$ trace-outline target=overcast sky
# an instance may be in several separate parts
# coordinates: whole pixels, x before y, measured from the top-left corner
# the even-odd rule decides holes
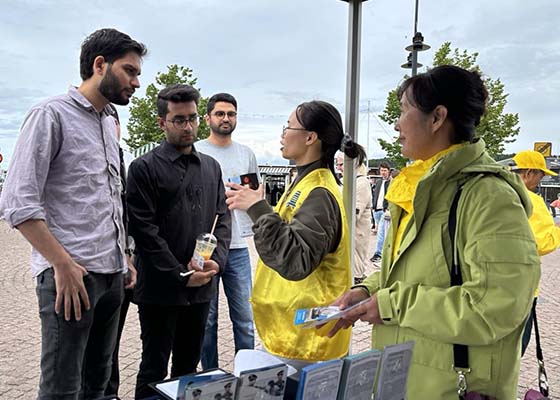
[[[284,163],[280,156],[279,135],[289,114],[301,101],[321,99],[334,103],[343,113],[345,97],[348,15],[348,3],[338,0],[182,0],[87,1],[51,0],[5,0],[0,3],[0,148],[6,160],[0,166],[6,168],[24,115],[33,104],[47,97],[65,92],[69,85],[79,85],[79,51],[82,40],[95,29],[106,27],[117,28],[147,45],[149,54],[144,61],[139,94],[168,65],[175,63],[193,68],[204,97],[223,90],[232,93],[238,100],[240,114],[235,139],[252,147],[261,163]],[[479,53],[478,62],[484,73],[493,78],[501,78],[510,97],[506,112],[519,113],[521,132],[516,142],[505,148],[508,153],[531,148],[534,141],[552,141],[554,154],[560,153],[560,135],[557,128],[560,90],[560,37],[557,33],[557,17],[560,13],[560,2],[553,0],[496,0],[492,1],[420,0],[419,29],[432,49],[419,54],[419,62],[430,65],[435,51],[446,41],[459,48]],[[375,139],[393,137],[394,131],[375,117],[384,107],[388,90],[397,86],[406,71],[399,67],[407,57],[404,47],[410,44],[413,31],[414,0],[372,0],[363,2],[361,78],[360,98],[361,106],[359,142],[369,147],[370,157],[384,156]],[[121,121],[126,124],[129,109],[120,106]],[[371,106],[368,141],[368,100]]]

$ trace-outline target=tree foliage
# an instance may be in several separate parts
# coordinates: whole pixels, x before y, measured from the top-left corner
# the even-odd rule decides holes
[[[504,111],[507,101],[508,95],[505,91],[505,87],[499,78],[495,80],[483,74],[482,78],[489,93],[486,112],[476,130],[476,136],[484,139],[487,150],[491,156],[495,157],[504,152],[505,144],[514,142],[520,130],[518,126],[519,120],[518,114],[506,113]],[[433,61],[433,66],[448,65],[455,65],[471,71],[476,71],[482,74],[480,67],[476,64],[479,53],[475,52],[470,55],[467,50],[451,49],[451,42],[446,42],[436,51]],[[391,125],[395,124],[400,114],[399,102],[397,94],[397,88],[388,93],[387,102],[384,110],[380,117],[383,121]],[[390,142],[378,138],[380,145],[387,153],[387,157],[399,168],[403,167],[407,160],[400,152],[401,148],[399,141]]]
[[[132,151],[133,150],[149,143],[159,143],[164,137],[164,133],[159,127],[157,121],[157,95],[164,88],[170,85],[177,84],[188,84],[196,88],[197,78],[193,77],[193,72],[190,68],[174,64],[167,66],[167,72],[158,72],[155,79],[155,83],[151,83],[146,89],[146,93],[144,97],[134,97],[131,99],[130,116],[127,126],[129,136],[125,141]],[[198,129],[198,139],[206,138],[209,134],[209,128],[202,117]],[[198,106],[198,114],[202,116],[205,115],[208,98],[201,97]]]

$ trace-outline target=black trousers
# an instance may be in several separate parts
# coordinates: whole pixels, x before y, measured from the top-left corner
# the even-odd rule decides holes
[[[153,393],[147,384],[165,379],[168,372],[168,364],[171,353],[172,357],[171,378],[195,372],[201,357],[201,352],[210,302],[187,306],[169,306],[146,304],[139,304],[138,309],[141,328],[142,352],[142,358],[137,378],[135,394],[135,399],[143,399]]]

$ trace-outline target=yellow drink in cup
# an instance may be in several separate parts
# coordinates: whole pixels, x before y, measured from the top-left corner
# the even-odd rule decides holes
[[[197,267],[201,270],[203,269],[204,261],[209,260],[217,246],[217,239],[213,234],[209,233],[203,233],[198,236],[196,240],[196,244],[193,255],[193,258]]]

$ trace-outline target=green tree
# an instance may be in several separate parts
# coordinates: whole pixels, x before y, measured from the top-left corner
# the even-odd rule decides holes
[[[157,96],[160,90],[172,84],[188,84],[196,88],[197,78],[193,77],[193,72],[190,68],[175,64],[167,66],[167,72],[158,72],[155,79],[155,83],[151,83],[146,89],[146,93],[144,97],[134,97],[131,99],[130,116],[127,126],[129,136],[125,141],[131,150],[136,149],[148,143],[159,143],[164,137],[164,133],[159,127],[157,121]],[[209,134],[209,128],[202,117],[198,129],[198,139],[206,138]],[[206,113],[206,109],[208,98],[201,97],[198,106],[198,114],[202,116]]]
[[[505,144],[514,142],[516,137],[519,133],[519,117],[517,113],[513,114],[504,112],[507,101],[508,95],[505,91],[505,87],[499,78],[493,79],[487,76],[483,76],[483,80],[488,91],[489,95],[486,112],[476,130],[476,135],[484,139],[489,154],[494,157],[504,152]],[[446,65],[454,65],[481,73],[480,67],[476,64],[479,53],[475,52],[470,55],[467,50],[451,49],[451,43],[446,41],[434,55],[433,66]],[[397,89],[389,92],[385,108],[380,118],[389,124],[395,124],[400,114],[399,101],[397,95]],[[389,142],[378,138],[381,148],[387,152],[387,156],[398,167],[404,166],[407,160],[400,152],[401,147],[399,141]]]

